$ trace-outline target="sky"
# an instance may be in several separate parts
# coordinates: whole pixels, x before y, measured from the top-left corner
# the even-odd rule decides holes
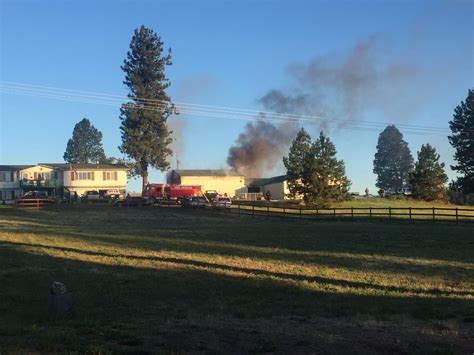
[[[298,121],[314,138],[322,128],[335,144],[339,159],[345,160],[347,177],[352,181],[351,191],[362,192],[367,188],[374,194],[376,177],[371,171],[380,128],[360,129],[360,122],[389,123],[405,127],[416,124],[418,131],[400,128],[414,157],[423,143],[434,145],[447,166],[448,177],[456,176],[449,168],[454,152],[446,137],[448,130],[439,135],[424,127],[447,128],[455,107],[466,98],[468,89],[474,87],[474,1],[282,1],[50,1],[0,0],[0,81],[124,96],[129,92],[123,83],[124,75],[120,67],[125,59],[134,29],[144,25],[154,30],[164,42],[164,47],[172,49],[173,64],[165,70],[172,84],[168,91],[172,101],[259,111],[266,109],[260,99],[273,89],[290,96],[301,94],[310,96],[311,104],[304,110],[305,114],[324,117],[326,124],[310,120]],[[103,144],[107,156],[123,157],[117,146],[121,145],[119,107],[14,94],[0,89],[0,164],[26,164],[60,162],[75,124],[86,116],[103,134]],[[173,147],[178,156],[181,169],[225,169],[229,149],[244,130],[245,120],[184,114],[170,119],[170,124],[175,130]],[[286,173],[279,158],[274,166],[264,173],[268,176]],[[153,170],[150,174],[150,182],[163,182],[164,173]],[[131,192],[140,190],[140,180],[131,179],[128,188]],[[361,82],[351,80],[354,67],[356,71],[368,76]],[[176,168],[176,155],[170,158],[171,168]],[[369,48],[363,55],[355,58],[362,48]]]

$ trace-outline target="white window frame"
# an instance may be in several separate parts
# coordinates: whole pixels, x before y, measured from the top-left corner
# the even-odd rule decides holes
[[[105,172],[105,177],[104,181],[113,181],[117,180],[115,178],[115,171],[105,171],[104,174]]]
[[[85,172],[79,171],[81,172],[77,172],[77,180],[92,180],[92,172]]]

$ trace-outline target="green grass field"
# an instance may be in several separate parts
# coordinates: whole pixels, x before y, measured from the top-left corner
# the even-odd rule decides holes
[[[60,210],[24,210],[0,206],[0,353],[63,352],[73,353],[160,352],[361,352],[405,352],[473,353],[474,345],[474,228],[472,224],[445,223],[299,221],[218,215],[212,212],[154,208],[114,209],[109,206],[85,206]],[[74,294],[75,308],[72,314],[59,318],[51,318],[47,312],[48,288],[54,280],[64,282]]]

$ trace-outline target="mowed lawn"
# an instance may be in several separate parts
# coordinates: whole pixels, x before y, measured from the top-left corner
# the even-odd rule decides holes
[[[24,210],[0,206],[0,353],[59,352],[98,353],[145,352],[331,352],[406,352],[472,353],[474,349],[474,225],[467,224],[419,222],[299,221],[218,215],[212,212],[177,209],[147,208],[114,209],[108,206],[85,206],[60,210]],[[75,305],[73,313],[65,317],[52,318],[47,313],[48,288],[53,281],[62,281],[74,293]]]

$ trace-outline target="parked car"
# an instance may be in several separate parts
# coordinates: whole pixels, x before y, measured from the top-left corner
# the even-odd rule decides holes
[[[206,190],[205,193],[204,193],[207,198],[210,202],[213,202],[216,197],[218,196],[218,192],[215,190]]]
[[[104,202],[105,200],[103,196],[97,191],[91,190],[92,191],[87,191],[83,194],[81,199],[83,203],[94,202]]]
[[[119,189],[107,189],[104,194],[104,198],[108,198],[112,200],[115,200],[120,199],[124,197],[122,193],[121,193]]]
[[[397,190],[389,188],[390,189],[385,190],[384,196],[386,197],[400,195],[410,196],[412,193],[410,188],[408,187],[404,187],[402,188]]]
[[[214,201],[213,204],[214,208],[223,209],[227,209],[231,207],[232,202],[230,198],[229,197],[221,196],[217,196]]]
[[[190,197],[183,200],[182,207],[187,208],[204,208],[208,207],[208,204],[205,198],[200,196],[193,196],[195,197]]]

